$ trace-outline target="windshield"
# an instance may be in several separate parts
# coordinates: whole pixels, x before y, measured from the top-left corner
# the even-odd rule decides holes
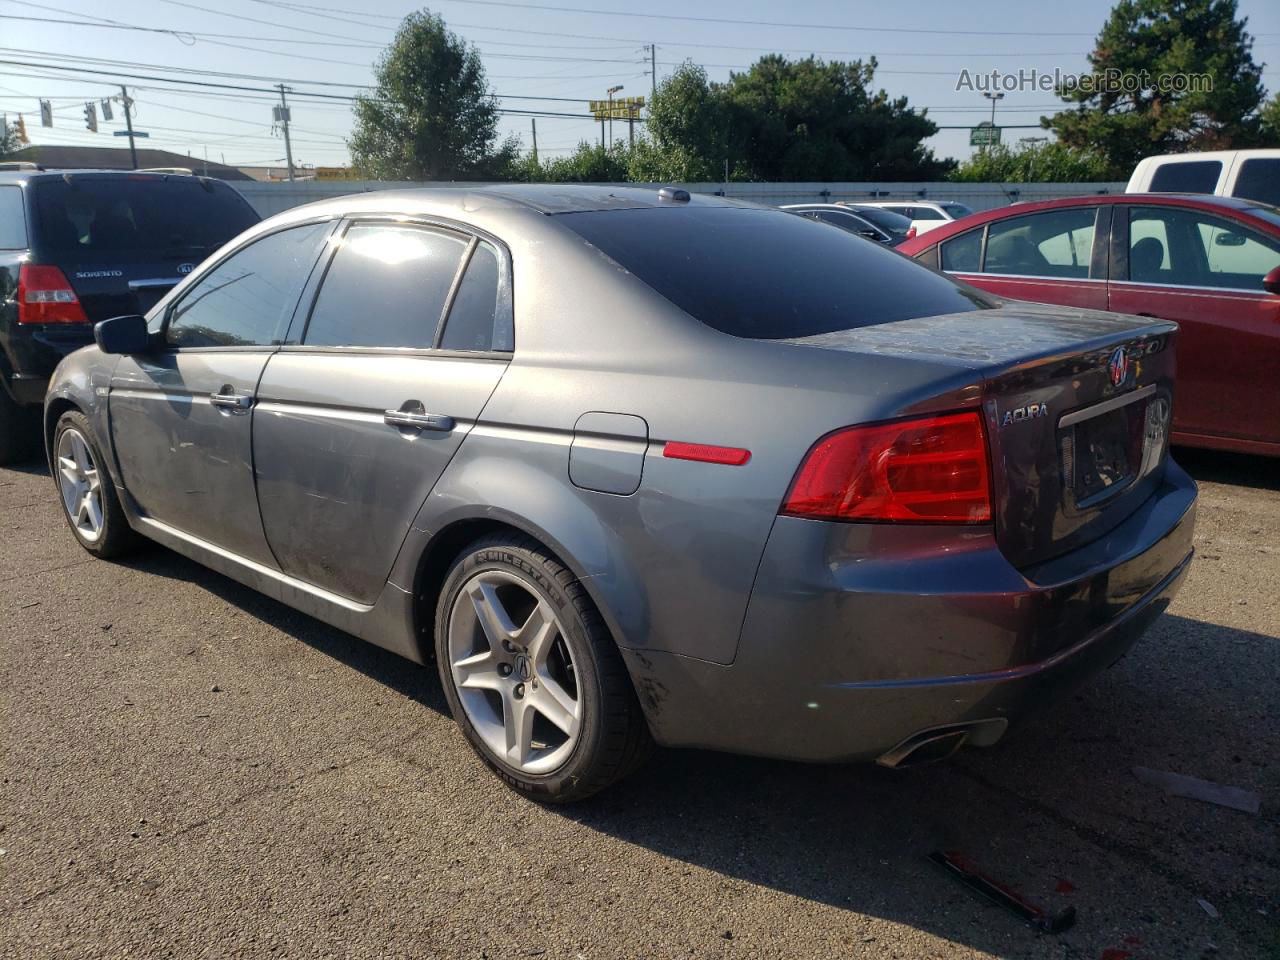
[[[949,202],[941,205],[946,212],[954,219],[959,219],[968,216],[972,214],[972,209],[963,204],[956,202]]]
[[[905,236],[911,225],[910,219],[894,212],[877,208],[865,207],[856,207],[852,210],[858,215],[870,221],[882,229],[896,235]]]
[[[691,316],[721,332],[757,340],[797,338],[920,317],[993,307],[996,302],[877,244],[843,230],[816,229],[804,219],[780,210],[699,205],[677,208],[653,208],[560,214],[561,222]]]
[[[123,176],[71,176],[65,179],[42,179],[34,183],[38,256],[45,260],[74,262],[86,260],[116,262],[163,259],[201,259],[260,219],[235,190],[216,180],[203,183],[197,178],[141,175]]]

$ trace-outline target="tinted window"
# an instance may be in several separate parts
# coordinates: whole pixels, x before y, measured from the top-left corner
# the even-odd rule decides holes
[[[493,350],[510,351],[513,347],[509,312],[499,304],[500,274],[498,254],[490,244],[482,241],[474,251],[450,310],[441,345],[444,349],[465,350]]]
[[[25,249],[27,245],[27,237],[24,213],[24,207],[21,189],[16,186],[0,186],[0,249]]]
[[[869,207],[859,207],[856,211],[858,216],[870,221],[879,228],[895,235],[904,235],[909,231],[911,224],[910,220],[900,215],[887,210]]]
[[[977,273],[980,268],[982,229],[976,229],[944,242],[940,245],[941,257],[941,268],[945,271]]]
[[[877,244],[841,230],[820,230],[783,211],[694,205],[686,207],[571,213],[558,219],[684,311],[713,328],[736,336],[765,339],[794,338],[917,317],[972,310],[993,305],[991,301]]]
[[[942,220],[947,219],[941,212],[929,207],[916,207],[912,209],[912,218],[918,220]]]
[[[85,260],[120,262],[143,258],[199,261],[260,219],[233,189],[217,181],[202,182],[193,177],[127,176],[72,176],[69,183],[62,179],[40,179],[34,183],[38,256],[55,261],[70,262]]]
[[[855,233],[860,231],[873,229],[871,225],[855,215],[831,211],[821,211],[816,214],[817,218],[824,222]]]
[[[1163,163],[1157,166],[1150,185],[1150,191],[1158,192],[1214,193],[1222,166],[1220,161],[1186,161]]]
[[[182,297],[171,313],[165,339],[172,345],[187,347],[264,345],[279,341],[315,260],[319,246],[331,224],[323,223],[296,227],[271,234],[243,248],[201,277]]]
[[[1235,196],[1259,201],[1274,205],[1280,205],[1280,158],[1257,158],[1244,161],[1237,176],[1233,192]]]
[[[972,214],[972,209],[963,204],[956,202],[949,202],[941,205],[946,212],[954,219],[959,219]]]
[[[1088,277],[1092,253],[1096,208],[1086,207],[1054,211],[1017,217],[993,223],[989,227],[983,273],[1042,276],[1082,279]]]
[[[1262,277],[1280,265],[1280,243],[1225,219],[1187,210],[1151,208],[1134,208],[1130,215],[1129,278],[1134,281],[1175,286],[1197,286],[1262,291]]]
[[[397,224],[355,223],[348,229],[329,267],[302,341],[307,345],[381,347],[431,349],[443,310],[469,239],[461,235],[422,227]]]

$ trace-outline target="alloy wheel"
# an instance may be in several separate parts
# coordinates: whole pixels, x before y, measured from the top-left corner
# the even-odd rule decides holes
[[[69,428],[60,433],[56,453],[59,485],[64,507],[75,529],[86,542],[95,542],[103,535],[104,513],[99,469],[86,439],[76,428]]]
[[[577,669],[562,624],[548,599],[530,583],[507,571],[489,569],[475,574],[462,585],[453,603],[448,626],[448,648],[451,673],[464,713],[493,756],[526,774],[545,774],[556,770],[569,758],[579,738],[584,713]]]

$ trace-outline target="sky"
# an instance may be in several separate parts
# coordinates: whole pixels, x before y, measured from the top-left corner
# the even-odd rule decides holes
[[[1048,4],[1011,0],[918,0],[914,3],[730,0],[652,0],[638,8],[618,0],[432,0],[429,7],[479,50],[502,109],[501,134],[514,133],[531,146],[531,112],[536,112],[539,154],[564,155],[584,139],[599,142],[600,126],[586,115],[588,99],[605,99],[608,87],[622,85],[620,96],[650,95],[649,44],[655,45],[658,83],[685,59],[703,65],[713,80],[724,80],[768,52],[840,60],[878,58],[876,85],[895,97],[904,96],[944,128],[927,142],[940,157],[968,157],[968,127],[990,118],[990,103],[977,91],[956,89],[963,69],[973,74],[1025,70],[1079,72],[1110,9],[1108,0]],[[272,121],[273,86],[283,82],[290,87],[294,163],[326,166],[347,164],[352,115],[347,98],[373,82],[373,65],[403,15],[416,8],[407,0],[136,0],[116,0],[108,6],[80,0],[0,0],[0,114],[23,114],[32,143],[125,146],[121,109],[95,133],[85,130],[84,102],[117,95],[125,82],[136,107],[135,128],[151,133],[147,145],[237,165],[283,164],[284,142]],[[1280,90],[1280,4],[1272,0],[1239,0],[1261,62],[1269,94]],[[996,107],[1006,142],[1043,133],[1032,128],[1059,103],[1050,93],[1010,92]],[[39,126],[39,98],[53,102],[54,128]],[[614,137],[624,137],[624,125],[615,122]]]

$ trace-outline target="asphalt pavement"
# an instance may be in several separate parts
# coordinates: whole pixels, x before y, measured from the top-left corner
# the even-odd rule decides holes
[[[695,752],[661,751],[639,774],[596,799],[570,808],[544,808],[519,799],[480,766],[449,719],[435,674],[311,620],[157,546],[121,563],[91,560],[64,527],[45,468],[0,469],[0,957],[10,958],[178,957],[743,958],[1280,958],[1280,461],[1191,452],[1179,456],[1203,484],[1196,559],[1182,594],[1135,650],[1080,694],[1038,715],[995,748],[912,770],[807,766]],[[979,901],[925,858],[936,849],[954,850],[995,879],[1050,910],[1076,907],[1077,923],[1062,935],[1036,933],[1003,909]],[[1258,814],[1165,794],[1132,774],[1139,764],[1261,793]]]

